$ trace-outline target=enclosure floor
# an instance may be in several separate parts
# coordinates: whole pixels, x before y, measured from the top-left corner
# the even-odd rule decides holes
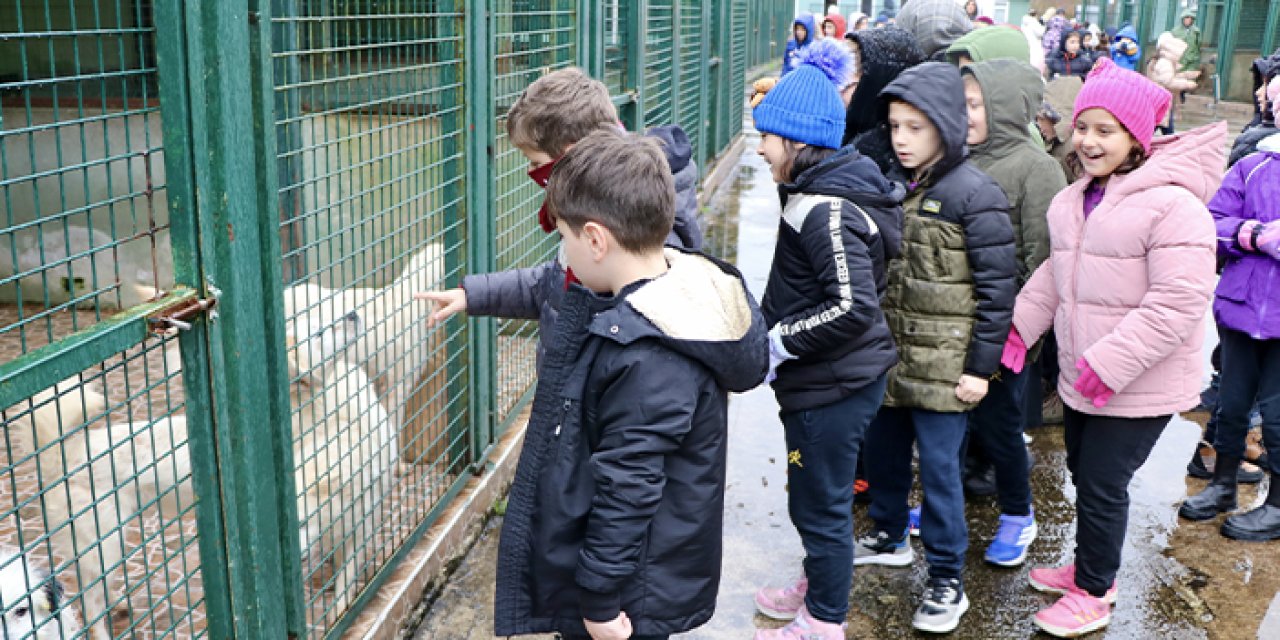
[[[185,513],[179,520],[153,506],[125,524],[127,607],[118,607],[112,625],[115,636],[148,639],[158,637],[190,638],[204,636],[206,624],[198,554],[196,519],[191,505],[179,505]],[[99,381],[114,409],[110,421],[146,421],[167,415],[171,406],[176,414],[185,414],[181,377],[165,373],[164,345],[158,338],[150,340],[91,369],[85,375]],[[434,507],[457,476],[432,466],[401,464],[397,481],[385,504],[383,526],[373,534],[359,560],[363,568],[359,585],[372,576]],[[38,500],[15,510],[15,506],[38,494],[39,486],[35,459],[22,459],[15,465],[10,455],[11,444],[6,438],[6,446],[0,446],[0,543],[27,549],[29,562],[48,567],[51,550],[46,542],[36,542],[45,530]],[[499,336],[497,407],[504,415],[533,382],[536,337]],[[310,637],[320,637],[341,609],[332,590],[323,588],[332,576],[332,567],[303,567],[311,578],[303,582],[309,610]],[[77,618],[81,618],[74,567],[64,567],[58,574]],[[14,333],[0,334],[0,358],[8,362],[25,351]],[[50,316],[55,338],[73,333],[71,312],[65,311]],[[16,323],[16,307],[0,304],[0,327]],[[360,616],[347,636],[357,635],[371,616]],[[43,345],[42,337],[28,334],[27,352]],[[394,593],[397,589],[395,574],[379,593]],[[68,559],[54,555],[55,566],[62,566]],[[366,613],[379,609],[377,596]],[[110,594],[111,601],[122,594]]]

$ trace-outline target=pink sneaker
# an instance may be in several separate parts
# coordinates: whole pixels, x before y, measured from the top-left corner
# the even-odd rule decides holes
[[[846,624],[837,624],[819,621],[811,617],[806,608],[802,605],[793,621],[781,629],[758,630],[754,636],[754,640],[845,640]]]
[[[1110,605],[1104,599],[1094,597],[1083,591],[1072,589],[1052,606],[1038,612],[1034,617],[1034,623],[1045,632],[1060,638],[1074,638],[1101,629],[1109,624],[1111,613]]]
[[[1062,595],[1078,589],[1075,583],[1075,564],[1071,563],[1060,567],[1044,567],[1033,569],[1029,572],[1029,582],[1031,587],[1042,592]],[[1114,605],[1117,595],[1117,586],[1114,582],[1101,599],[1108,604]]]
[[[808,585],[807,578],[802,576],[796,583],[782,588],[774,587],[763,587],[757,591],[754,598],[758,611],[767,617],[778,620],[793,620],[803,607]]]

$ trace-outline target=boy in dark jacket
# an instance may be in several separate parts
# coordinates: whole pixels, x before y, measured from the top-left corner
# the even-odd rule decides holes
[[[507,113],[507,132],[512,143],[530,162],[529,177],[541,187],[545,186],[559,159],[580,139],[601,126],[617,127],[617,113],[607,88],[578,68],[566,68],[545,75],[529,86]],[[543,330],[539,335],[539,361],[548,349],[550,330],[554,326],[561,296],[572,277],[558,258],[537,266],[463,277],[461,288],[444,291],[422,293],[419,298],[435,302],[441,307],[430,316],[433,325],[463,310],[470,315],[522,319],[538,319]],[[660,141],[677,188],[675,221],[666,239],[667,246],[695,250],[702,247],[702,234],[697,221],[697,168],[687,136],[679,126],[670,125],[650,129],[647,135]],[[547,234],[556,231],[543,206],[538,213],[538,224]]]
[[[1060,77],[1075,76],[1085,79],[1091,69],[1094,61],[1088,53],[1082,50],[1082,37],[1080,31],[1064,31],[1059,48],[1046,58],[1046,65],[1049,79],[1052,80]]]
[[[675,192],[662,152],[652,140],[604,128],[584,138],[562,158],[548,185],[547,212],[562,236],[566,264],[578,278],[563,294],[557,324],[546,328],[555,346],[545,356],[501,532],[495,603],[495,635],[504,636],[558,631],[567,638],[662,638],[701,626],[713,613],[719,583],[727,443],[727,391],[746,391],[761,382],[767,369],[767,335],[761,315],[735,268],[711,258],[662,247],[673,218]]]
[[[963,83],[956,67],[929,61],[905,71],[881,93],[896,155],[894,173],[909,189],[905,202],[902,257],[891,263],[884,309],[899,352],[899,365],[890,373],[884,406],[868,430],[865,459],[873,492],[869,514],[876,527],[855,546],[855,564],[910,565],[913,556],[907,537],[912,448],[918,443],[920,477],[924,492],[920,532],[929,566],[929,582],[912,624],[916,629],[943,634],[955,629],[968,606],[961,575],[967,543],[959,457],[966,430],[967,414],[987,393],[988,381],[997,370],[1009,327],[1018,280],[1017,256],[1006,198],[998,184],[966,159],[968,126]]]

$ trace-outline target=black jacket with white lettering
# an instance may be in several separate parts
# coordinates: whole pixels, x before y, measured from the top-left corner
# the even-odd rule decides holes
[[[761,308],[768,324],[781,330],[783,346],[796,358],[781,364],[772,386],[783,411],[810,409],[840,401],[878,378],[898,362],[895,346],[879,302],[887,284],[887,261],[898,255],[901,241],[902,190],[886,179],[873,161],[847,146],[829,159],[801,174],[794,183],[779,186],[783,208],[772,267]]]

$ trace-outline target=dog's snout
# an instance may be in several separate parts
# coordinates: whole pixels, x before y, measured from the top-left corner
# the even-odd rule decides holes
[[[354,311],[347,313],[345,319],[349,322],[359,322],[359,315]]]

